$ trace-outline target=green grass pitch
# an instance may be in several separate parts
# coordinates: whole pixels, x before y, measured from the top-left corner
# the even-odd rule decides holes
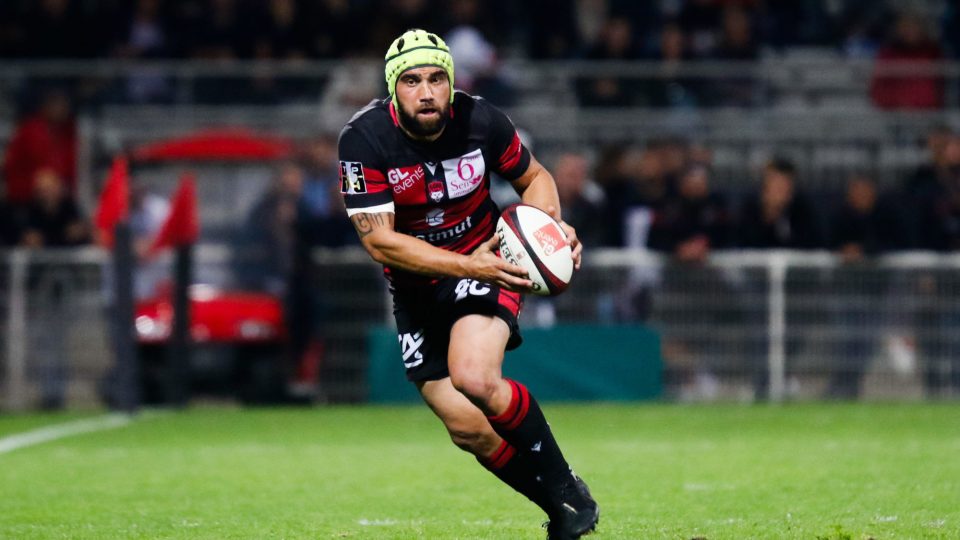
[[[252,410],[207,408],[145,416],[125,427],[61,439],[0,454],[0,538],[159,539],[285,539],[318,538],[409,539],[543,539],[540,511],[491,476],[449,443],[442,428],[425,407],[361,407]],[[960,404],[824,404],[773,406],[641,405],[549,405],[545,410],[572,465],[587,479],[603,509],[596,539],[827,539],[960,538]],[[75,419],[77,415],[11,416],[0,416],[0,439],[41,426]]]

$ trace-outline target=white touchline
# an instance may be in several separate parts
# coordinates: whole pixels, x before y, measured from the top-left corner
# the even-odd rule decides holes
[[[73,421],[54,425],[0,438],[0,454],[8,453],[15,450],[85,433],[100,431],[122,427],[131,423],[133,419],[130,415],[117,413],[109,414],[93,418]]]

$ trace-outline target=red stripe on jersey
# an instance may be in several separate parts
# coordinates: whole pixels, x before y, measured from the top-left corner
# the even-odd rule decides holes
[[[449,227],[462,221],[476,212],[479,208],[485,204],[489,196],[489,192],[486,183],[468,196],[462,199],[452,202],[448,202],[439,207],[442,211],[443,226]],[[398,205],[396,211],[396,227],[397,231],[418,233],[436,228],[427,223],[427,213],[433,207],[420,205],[416,206]],[[474,223],[474,227],[478,224]]]
[[[498,171],[505,172],[515,167],[519,162],[522,155],[522,145],[518,135],[515,131],[512,141],[508,147],[500,157],[498,161]]]
[[[382,192],[391,188],[390,187],[383,173],[378,170],[365,167],[363,167],[363,174],[366,181],[366,192],[372,194]]]
[[[372,180],[375,181],[385,181],[386,179],[384,175],[380,170],[363,167],[364,178],[368,181]]]
[[[501,289],[498,298],[498,303],[510,311],[514,316],[518,316],[520,311],[520,302],[521,296],[518,292],[514,292],[503,289]]]
[[[464,237],[449,245],[444,248],[448,250],[463,254],[468,254],[493,235],[493,220],[491,215],[483,218],[481,222],[465,233]]]

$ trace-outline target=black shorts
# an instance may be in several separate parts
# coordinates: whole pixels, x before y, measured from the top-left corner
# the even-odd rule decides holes
[[[472,314],[496,316],[506,321],[511,333],[505,350],[515,349],[523,342],[519,330],[518,317],[523,297],[518,293],[505,290],[497,286],[463,278],[442,278],[434,285],[393,290],[393,304],[402,359],[408,380],[416,382],[442,379],[449,375],[447,360],[450,332],[454,323],[461,317]]]

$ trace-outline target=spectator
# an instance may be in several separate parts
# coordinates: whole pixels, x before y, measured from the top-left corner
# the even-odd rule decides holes
[[[933,186],[940,184],[940,179],[949,173],[952,166],[946,150],[954,136],[952,129],[944,124],[933,126],[927,134],[925,143],[929,159],[928,163],[922,165],[908,178],[904,188],[911,197],[917,195]]]
[[[298,3],[293,0],[269,0],[258,17],[259,26],[256,30],[256,36],[254,40],[254,58],[261,59],[299,59],[307,56],[309,35],[303,15],[299,10]]]
[[[902,247],[902,228],[892,206],[880,198],[876,184],[871,178],[863,175],[853,175],[847,185],[845,200],[831,222],[831,248],[840,255],[841,264],[832,274],[825,296],[830,319],[836,327],[845,329],[836,339],[831,377],[824,397],[838,399],[856,399],[861,394],[863,377],[883,332],[882,303],[888,287],[888,272],[878,271],[866,258]]]
[[[42,96],[38,111],[23,118],[17,126],[6,150],[4,168],[7,201],[13,207],[24,207],[29,204],[34,193],[34,180],[42,169],[52,169],[65,183],[69,194],[75,193],[77,140],[76,129],[69,98],[63,90],[47,90]]]
[[[537,60],[562,59],[573,57],[578,51],[581,43],[576,17],[576,0],[530,0],[522,3],[522,11],[521,16],[530,21],[538,21],[526,28],[527,40],[527,51],[530,58]]]
[[[719,4],[713,0],[690,0],[685,2],[679,16],[679,21],[684,33],[688,38],[689,48],[693,56],[700,58],[706,58],[710,56],[716,46],[717,38],[716,32],[721,23],[721,12]]]
[[[62,179],[55,170],[43,169],[37,172],[34,182],[34,196],[27,210],[21,244],[28,247],[59,247],[80,245],[90,241],[90,227],[83,217],[76,203],[67,190]]]
[[[254,59],[261,62],[298,60],[306,57],[309,44],[308,30],[296,3],[292,0],[270,0],[262,8],[262,12],[254,12],[257,16],[257,23],[252,30],[254,34],[252,53]],[[247,83],[247,93],[239,97],[246,103],[273,104],[283,98],[290,99],[315,90],[298,77],[277,77],[270,70],[261,68],[254,70]]]
[[[14,209],[10,208],[2,198],[0,198],[0,248],[10,247],[15,245],[19,242],[21,235],[20,227]]]
[[[775,248],[806,249],[821,248],[825,245],[819,216],[803,194],[796,187],[796,169],[792,162],[784,159],[774,159],[765,168],[760,193],[748,199],[742,211],[738,237],[740,246],[750,248]]]
[[[930,68],[943,57],[940,45],[932,40],[922,19],[912,14],[903,14],[897,19],[892,38],[889,43],[881,48],[876,58],[876,67],[881,73],[875,74],[871,84],[871,94],[874,105],[882,109],[940,109],[943,105],[944,99],[943,80],[941,76],[928,74],[911,75],[907,74],[882,74],[883,69],[901,69],[913,67],[920,69]]]
[[[605,212],[605,195],[602,189],[588,177],[588,162],[586,157],[577,153],[563,153],[558,158],[552,170],[557,186],[564,219],[576,229],[579,238],[584,245],[598,247],[604,244],[605,240],[604,216]]]
[[[910,186],[915,202],[915,213],[913,217],[916,222],[916,247],[938,251],[955,251],[960,249],[960,137],[950,134],[944,143],[938,142],[938,136],[934,135],[930,143],[934,166],[921,168]]]
[[[481,32],[480,21],[480,0],[456,0],[451,7],[453,26],[444,36],[444,40],[450,48],[456,67],[456,86],[469,93],[480,95],[501,107],[512,103],[512,91],[498,74],[498,60],[495,47]]]
[[[839,253],[843,262],[848,263],[860,262],[866,257],[905,247],[906,240],[900,219],[890,202],[881,198],[875,181],[867,175],[854,174],[848,182],[844,202],[832,220],[830,233],[831,247]]]
[[[652,142],[645,149],[631,148],[619,148],[609,149],[606,155],[601,157],[601,166],[596,175],[605,189],[608,204],[608,243],[613,246],[637,248],[646,247],[654,212],[658,211],[673,192],[673,187],[665,173],[665,165],[660,143]]]
[[[122,26],[120,39],[114,50],[114,56],[125,59],[152,59],[170,56],[173,47],[168,30],[162,0],[137,0],[132,9],[130,14],[126,16]],[[148,68],[137,68],[126,82],[126,98],[135,103],[145,103],[170,100],[171,91],[170,85],[161,72]]]
[[[922,362],[925,390],[930,397],[943,396],[960,390],[960,345],[956,338],[956,323],[958,319],[957,294],[960,289],[955,269],[931,268],[918,273],[914,276],[919,303],[914,314],[917,350]],[[928,139],[933,159],[933,168],[919,170],[921,180],[914,184],[915,213],[913,217],[917,226],[917,248],[944,252],[955,252],[960,249],[960,139],[955,134],[935,133]]]
[[[656,213],[650,232],[650,248],[670,254],[670,258],[660,275],[660,285],[651,291],[655,315],[662,326],[664,335],[663,354],[667,365],[665,375],[667,387],[681,398],[710,397],[718,385],[714,374],[722,366],[714,360],[735,352],[736,344],[732,340],[719,338],[725,325],[742,323],[737,301],[719,271],[707,263],[711,249],[726,246],[728,239],[729,217],[724,199],[710,189],[709,169],[701,165],[692,165],[679,177],[676,194],[670,197]],[[718,330],[710,333],[688,330],[708,327]]]
[[[304,18],[308,21],[309,28],[308,35],[310,39],[308,49],[310,55],[321,59],[342,58],[356,55],[366,50],[369,44],[364,29],[371,14],[358,7],[356,2],[345,0],[321,0],[303,5],[305,12]]]
[[[21,57],[36,59],[58,58],[62,59],[92,56],[91,45],[96,42],[97,36],[84,35],[86,27],[78,2],[69,0],[39,0],[31,3],[23,22]]]
[[[756,61],[759,57],[759,48],[754,36],[751,18],[744,9],[739,7],[728,7],[723,11],[721,36],[714,54],[715,59],[729,61]],[[715,105],[747,107],[753,105],[756,101],[754,80],[749,76],[743,77],[725,77],[714,81],[712,93],[715,97],[713,101]]]
[[[31,369],[39,380],[41,407],[49,410],[63,408],[69,374],[67,344],[62,332],[49,332],[50,326],[58,321],[71,319],[70,303],[65,301],[71,284],[79,278],[73,269],[55,264],[40,263],[31,268],[28,285],[34,307],[27,316],[31,318],[28,324],[31,358]],[[31,248],[64,247],[79,245],[90,241],[90,229],[57,173],[49,168],[38,171],[34,184],[34,197],[27,209],[21,245]]]
[[[587,107],[626,107],[632,105],[641,86],[637,80],[626,77],[606,76],[582,78],[577,81],[577,91],[580,104]],[[600,41],[591,48],[586,55],[586,59],[599,61],[626,60],[635,60],[641,58],[640,49],[634,41],[631,22],[625,18],[612,18],[607,20],[600,34]]]
[[[654,59],[660,61],[660,71],[655,78],[646,82],[643,95],[650,106],[658,107],[693,108],[700,101],[697,90],[697,81],[693,78],[682,76],[678,74],[684,63],[689,58],[686,46],[686,39],[680,26],[672,21],[664,25],[660,34],[659,46]]]
[[[728,244],[730,219],[726,204],[720,195],[711,191],[709,184],[709,170],[701,165],[693,165],[679,179],[677,194],[669,199],[656,213],[651,227],[649,244],[651,248],[673,254],[677,261],[689,263],[704,263],[711,249],[724,247]]]
[[[337,155],[336,136],[325,134],[311,140],[306,144],[303,162],[304,178],[303,199],[297,220],[299,255],[305,258],[309,258],[309,250],[316,246],[337,247],[356,244],[357,240],[356,233],[349,221],[343,219],[342,198],[339,193],[339,164]]]
[[[137,0],[119,25],[119,38],[114,50],[114,55],[127,59],[150,58],[160,58],[169,56],[172,46],[167,25],[168,21],[165,16],[163,0]]]
[[[252,55],[248,36],[253,34],[249,22],[252,18],[241,12],[238,0],[207,0],[202,8],[193,13],[188,23],[191,28],[186,34],[188,38],[186,51],[189,57],[212,60],[229,60]]]
[[[302,169],[293,163],[288,163],[281,166],[277,172],[272,186],[252,208],[244,228],[246,252],[257,257],[251,276],[259,283],[253,284],[258,288],[277,295],[285,294],[287,290],[286,283],[292,269],[295,244],[295,226],[302,202],[304,175]]]
[[[401,34],[408,29],[415,28],[429,29],[435,28],[438,24],[442,11],[431,6],[430,0],[386,0],[382,2],[379,10],[374,9],[374,14],[370,23],[366,29],[370,46],[378,51],[383,44],[389,44],[396,36]]]

